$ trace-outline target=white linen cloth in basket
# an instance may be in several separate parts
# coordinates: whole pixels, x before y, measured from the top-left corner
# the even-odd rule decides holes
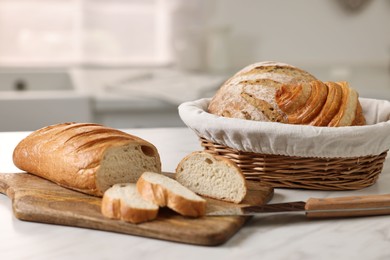
[[[206,98],[184,103],[179,106],[179,114],[184,123],[199,136],[215,143],[221,144],[241,151],[279,155],[306,157],[342,158],[378,155],[390,148],[390,101],[381,100],[362,98],[360,100],[367,123],[365,126],[337,127],[319,127],[303,125],[296,125],[271,122],[263,122],[231,118],[220,117],[207,112],[207,108],[211,98]]]

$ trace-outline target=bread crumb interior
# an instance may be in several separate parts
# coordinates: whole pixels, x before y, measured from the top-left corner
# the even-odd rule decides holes
[[[115,184],[122,183],[135,183],[144,171],[148,171],[161,172],[160,163],[155,155],[155,150],[151,147],[139,144],[128,144],[130,145],[108,148],[102,160],[99,168],[96,174],[96,181],[98,189],[102,190],[103,192]]]

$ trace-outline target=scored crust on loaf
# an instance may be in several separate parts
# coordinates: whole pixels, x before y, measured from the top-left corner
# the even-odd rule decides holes
[[[238,72],[221,86],[210,102],[208,109],[209,112],[220,116],[260,121],[285,122],[287,117],[278,107],[275,101],[275,95],[277,90],[284,84],[308,83],[317,79],[307,72],[285,63],[266,61],[268,62],[261,62],[250,65],[244,68]]]
[[[124,221],[134,223],[140,223],[152,220],[156,218],[158,213],[159,207],[155,204],[151,202],[144,200],[140,195],[137,190],[135,183],[127,183],[125,184],[117,184],[105,191],[102,201],[101,211],[104,216],[113,219],[123,220]]]
[[[354,89],[350,88],[347,82],[331,82],[311,81],[313,82],[294,85],[282,85],[276,93],[275,100],[279,107],[287,116],[287,123],[294,124],[307,124],[315,126],[328,126],[333,127],[359,125],[365,124],[365,121],[360,104],[358,100],[358,94]],[[304,89],[309,89],[309,96],[305,93]]]
[[[340,85],[342,88],[342,103],[339,111],[332,120],[329,124],[331,126],[351,126],[354,121],[358,108],[358,95],[356,91],[354,89],[350,88],[347,82],[337,82],[336,84]]]
[[[163,175],[152,172],[146,172],[142,174],[137,183],[137,189],[143,198],[156,204],[162,207],[167,207],[184,216],[195,217],[199,217],[205,215],[206,207],[206,200],[197,195],[193,192],[179,183],[175,180]]]
[[[198,194],[212,198],[236,203],[240,203],[244,198],[247,192],[246,182],[242,172],[235,163],[223,157],[210,154],[206,152],[194,152],[184,158],[178,165],[176,171],[176,180]]]
[[[118,183],[135,182],[144,171],[150,171],[161,172],[161,164],[158,152],[154,145],[140,138],[115,129],[92,123],[63,123],[42,128],[32,133],[18,144],[13,153],[14,164],[20,169],[52,181],[62,186],[96,196],[101,196],[111,186]]]
[[[358,93],[353,89],[349,87],[347,82],[321,82],[307,72],[287,64],[275,62],[260,62],[248,66],[238,72],[223,84],[211,100],[208,107],[208,112],[220,116],[267,122],[278,122],[282,123],[332,127],[364,125],[365,121],[361,105],[358,99]]]

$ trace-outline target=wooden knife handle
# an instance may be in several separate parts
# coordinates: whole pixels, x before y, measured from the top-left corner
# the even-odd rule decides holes
[[[383,215],[390,214],[390,194],[383,195],[378,195],[356,196],[345,197],[331,198],[311,198],[307,200],[305,208],[307,216],[313,218],[341,217],[367,216],[378,215]]]

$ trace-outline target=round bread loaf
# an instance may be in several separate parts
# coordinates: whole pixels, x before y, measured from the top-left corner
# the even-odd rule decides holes
[[[261,62],[250,65],[242,69],[222,85],[210,102],[208,109],[210,113],[215,114],[220,116],[260,121],[285,122],[285,115],[279,108],[276,103],[275,96],[278,89],[284,84],[291,84],[308,83],[317,79],[307,72],[293,66],[283,63],[267,61],[269,62]]]
[[[208,109],[210,113],[221,116],[251,120],[277,122],[293,124],[302,124],[318,126],[339,126],[364,125],[365,121],[358,98],[358,93],[350,87],[347,82],[321,82],[308,72],[287,64],[278,62],[260,62],[245,67],[222,85],[210,102]]]

